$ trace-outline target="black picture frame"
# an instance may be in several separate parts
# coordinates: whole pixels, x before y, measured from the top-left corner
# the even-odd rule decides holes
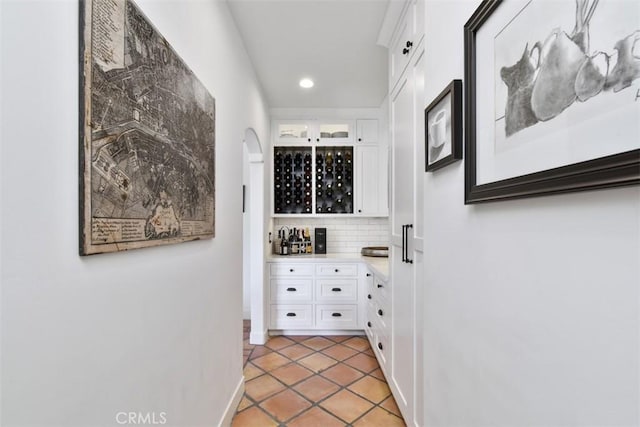
[[[425,127],[425,171],[432,172],[443,167],[462,159],[463,155],[462,138],[462,80],[458,79],[454,79],[425,109],[424,115]],[[447,109],[448,117],[445,114],[444,118],[449,120],[450,126],[450,136],[449,140],[443,143],[440,150],[449,143],[451,153],[433,162],[434,154],[439,151],[431,145],[432,135],[430,127],[434,126],[433,122],[430,123],[432,116],[437,108],[450,93],[450,103]]]
[[[477,163],[476,107],[477,103],[476,94],[477,83],[476,76],[476,33],[491,17],[492,13],[501,5],[502,0],[484,0],[472,15],[464,26],[465,129],[465,204],[469,204],[563,193],[635,185],[640,184],[640,148],[611,155],[497,181],[478,185],[476,179]]]

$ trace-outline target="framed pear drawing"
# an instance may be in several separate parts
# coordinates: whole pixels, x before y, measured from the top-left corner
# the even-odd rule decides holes
[[[465,204],[636,184],[640,183],[640,43],[640,11],[635,0],[582,0],[551,2],[543,0],[516,0],[508,2],[485,0],[464,27],[465,55]]]

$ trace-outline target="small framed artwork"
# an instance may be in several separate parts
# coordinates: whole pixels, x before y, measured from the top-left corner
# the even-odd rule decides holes
[[[640,184],[640,11],[637,0],[580,0],[556,2],[541,0],[520,0],[514,1],[484,0],[464,26],[465,68],[465,204]]]
[[[453,80],[431,103],[425,110],[425,125],[426,145],[425,149],[426,161],[426,171],[430,172],[450,164],[462,158],[462,80]]]

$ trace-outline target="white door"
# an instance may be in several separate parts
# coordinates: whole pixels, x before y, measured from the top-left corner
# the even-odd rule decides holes
[[[423,52],[418,51],[400,81],[391,101],[392,174],[393,178],[392,209],[392,279],[390,284],[392,291],[392,357],[391,380],[398,395],[398,404],[408,425],[414,425],[422,420],[422,404],[421,351],[421,334],[419,306],[422,293],[418,287],[422,282],[423,244],[423,226],[422,217],[424,161],[424,99]]]
[[[390,284],[392,292],[391,326],[392,330],[392,351],[391,382],[397,393],[396,397],[397,403],[408,425],[412,425],[413,391],[414,342],[413,323],[414,319],[413,272],[412,266],[404,261],[407,255],[404,251],[405,227],[413,222],[414,209],[413,205],[414,191],[414,130],[415,126],[414,111],[414,81],[411,73],[405,73],[398,83],[397,89],[391,99],[392,189],[392,203],[391,226],[392,230],[391,263],[392,280]]]

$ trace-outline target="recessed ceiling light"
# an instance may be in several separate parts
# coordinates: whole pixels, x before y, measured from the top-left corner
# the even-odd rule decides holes
[[[300,87],[305,88],[311,88],[314,86],[314,82],[311,79],[307,78],[302,78],[299,83]]]

